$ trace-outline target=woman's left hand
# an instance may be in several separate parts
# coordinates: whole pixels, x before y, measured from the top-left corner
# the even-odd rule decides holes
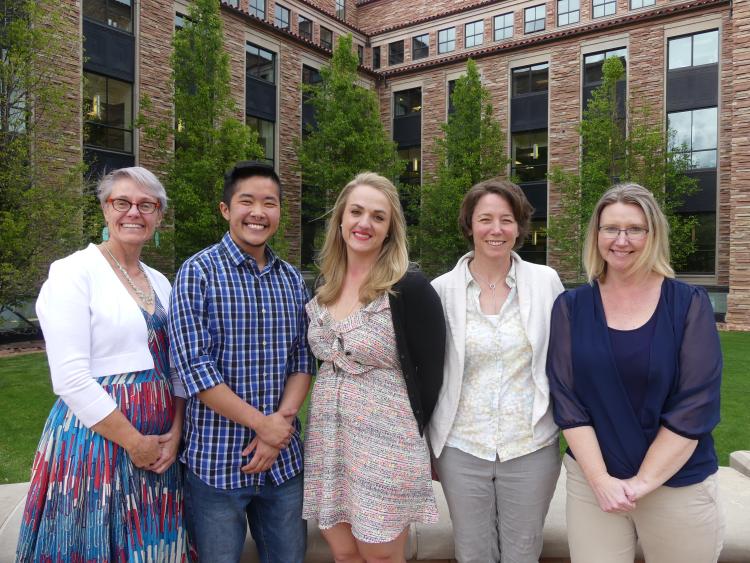
[[[649,486],[643,479],[637,475],[623,481],[631,487],[631,492],[627,494],[628,498],[632,503],[644,497],[655,489]]]
[[[180,444],[181,432],[176,430],[174,426],[170,431],[159,436],[160,454],[159,458],[148,469],[160,474],[165,472],[176,460]]]

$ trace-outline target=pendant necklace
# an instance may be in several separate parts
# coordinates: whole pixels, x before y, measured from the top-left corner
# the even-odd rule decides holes
[[[147,307],[151,307],[154,303],[154,299],[155,293],[153,287],[140,262],[138,264],[139,270],[144,274],[149,290],[148,294],[137,286],[126,270],[114,256],[111,252],[107,245],[102,245],[109,255],[130,286],[139,298]]]

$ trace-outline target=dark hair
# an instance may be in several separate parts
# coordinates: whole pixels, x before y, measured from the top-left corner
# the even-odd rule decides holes
[[[519,186],[509,181],[498,178],[493,178],[474,185],[464,196],[461,206],[458,219],[459,226],[463,235],[469,242],[473,244],[472,229],[472,219],[475,208],[479,200],[487,194],[495,194],[505,199],[511,208],[518,227],[519,234],[513,249],[518,249],[523,245],[531,227],[531,219],[534,209]]]
[[[241,180],[252,177],[257,176],[269,178],[277,185],[279,193],[279,199],[281,200],[282,191],[279,177],[272,166],[264,162],[254,161],[240,161],[230,170],[225,173],[222,200],[229,207],[231,199],[235,192],[237,183]]]

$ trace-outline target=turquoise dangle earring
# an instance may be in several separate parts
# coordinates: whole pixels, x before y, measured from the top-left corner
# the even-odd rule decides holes
[[[109,240],[109,230],[108,226],[104,226],[102,230],[102,242],[105,242]]]
[[[155,232],[154,239],[154,244],[156,248],[159,248],[160,246],[160,233],[157,229]]]

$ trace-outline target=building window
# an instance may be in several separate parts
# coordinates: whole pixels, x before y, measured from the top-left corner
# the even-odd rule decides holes
[[[579,22],[580,18],[580,4],[579,0],[557,0],[558,26],[563,26]]]
[[[603,64],[606,59],[613,57],[619,57],[624,67],[627,68],[627,50],[624,48],[618,48],[596,53],[588,54],[584,56],[584,74],[583,83],[584,87],[589,86],[597,87],[601,85],[603,81]]]
[[[718,62],[718,30],[710,31],[686,36],[669,39],[668,46],[668,66],[669,70],[710,64],[714,64]]]
[[[357,51],[358,61],[360,65],[364,65],[364,46],[360,45],[357,45]]]
[[[379,69],[381,66],[381,54],[380,47],[372,47],[372,65],[373,69]]]
[[[717,128],[718,124],[717,117],[717,107],[668,113],[668,127],[675,132],[671,140],[672,150],[689,152],[692,167],[696,169],[705,169],[716,168],[717,158]]]
[[[419,36],[413,37],[412,42],[412,60],[416,60],[430,56],[429,55],[429,34],[424,34]]]
[[[254,116],[246,115],[246,125],[257,132],[258,136],[258,140],[264,152],[263,159],[271,165],[274,165],[275,155],[274,147],[275,143],[275,123],[271,121],[265,120]]]
[[[544,92],[548,90],[548,63],[541,64],[517,68],[512,69],[512,94],[514,97],[520,95],[539,92]]]
[[[88,19],[102,23],[115,28],[130,32],[132,32],[132,23],[133,19],[132,4],[131,0],[83,0],[82,9],[83,16]]]
[[[239,0],[222,0],[224,1],[229,5],[235,8],[239,8]]]
[[[483,20],[465,24],[465,47],[467,48],[481,45],[483,42]]]
[[[247,76],[251,76],[271,83],[275,83],[275,53],[267,50],[255,45],[248,43],[246,46],[246,72]]]
[[[321,26],[320,29],[320,43],[322,47],[328,50],[332,51],[333,47],[333,34],[331,30]]]
[[[344,21],[346,18],[346,13],[345,0],[336,0],[335,9],[336,16]]]
[[[266,15],[266,9],[265,0],[249,0],[249,13],[261,19],[265,19]]]
[[[537,6],[529,7],[524,10],[524,29],[525,33],[529,33],[541,31],[545,29],[546,6],[543,4]]]
[[[311,20],[299,14],[298,21],[299,35],[303,38],[311,42],[313,38],[313,24]]]
[[[452,115],[455,111],[455,107],[453,103],[453,97],[455,90],[456,84],[456,80],[449,80],[448,83],[448,115]]]
[[[513,36],[513,26],[514,24],[513,19],[514,13],[506,13],[494,17],[493,28],[494,26],[494,40],[497,41],[510,38]]]
[[[633,9],[637,9],[649,6],[653,6],[655,4],[655,0],[631,0],[630,4],[630,8]]]
[[[399,91],[394,94],[394,117],[403,117],[421,112],[422,106],[421,88],[414,88],[407,90]]]
[[[593,17],[596,18],[615,14],[616,10],[616,0],[593,0]]]
[[[389,67],[390,66],[398,64],[403,63],[404,59],[404,44],[403,40],[395,41],[396,42],[389,43],[388,60]]]
[[[83,103],[84,125],[84,145],[98,147],[132,154],[132,84],[84,71],[84,96]]]
[[[290,10],[287,8],[279,4],[275,4],[275,18],[274,22],[276,26],[282,29],[290,29]]]
[[[679,272],[681,274],[695,274],[699,275],[711,274],[715,273],[716,240],[716,211],[688,213],[698,221],[691,233],[693,242],[695,243],[695,252],[687,257],[686,264]]]
[[[455,28],[453,27],[438,31],[438,53],[446,53],[455,50]]]
[[[548,144],[548,133],[546,129],[538,131],[516,133],[512,134],[512,173],[518,177],[520,182],[537,182],[546,181]]]

